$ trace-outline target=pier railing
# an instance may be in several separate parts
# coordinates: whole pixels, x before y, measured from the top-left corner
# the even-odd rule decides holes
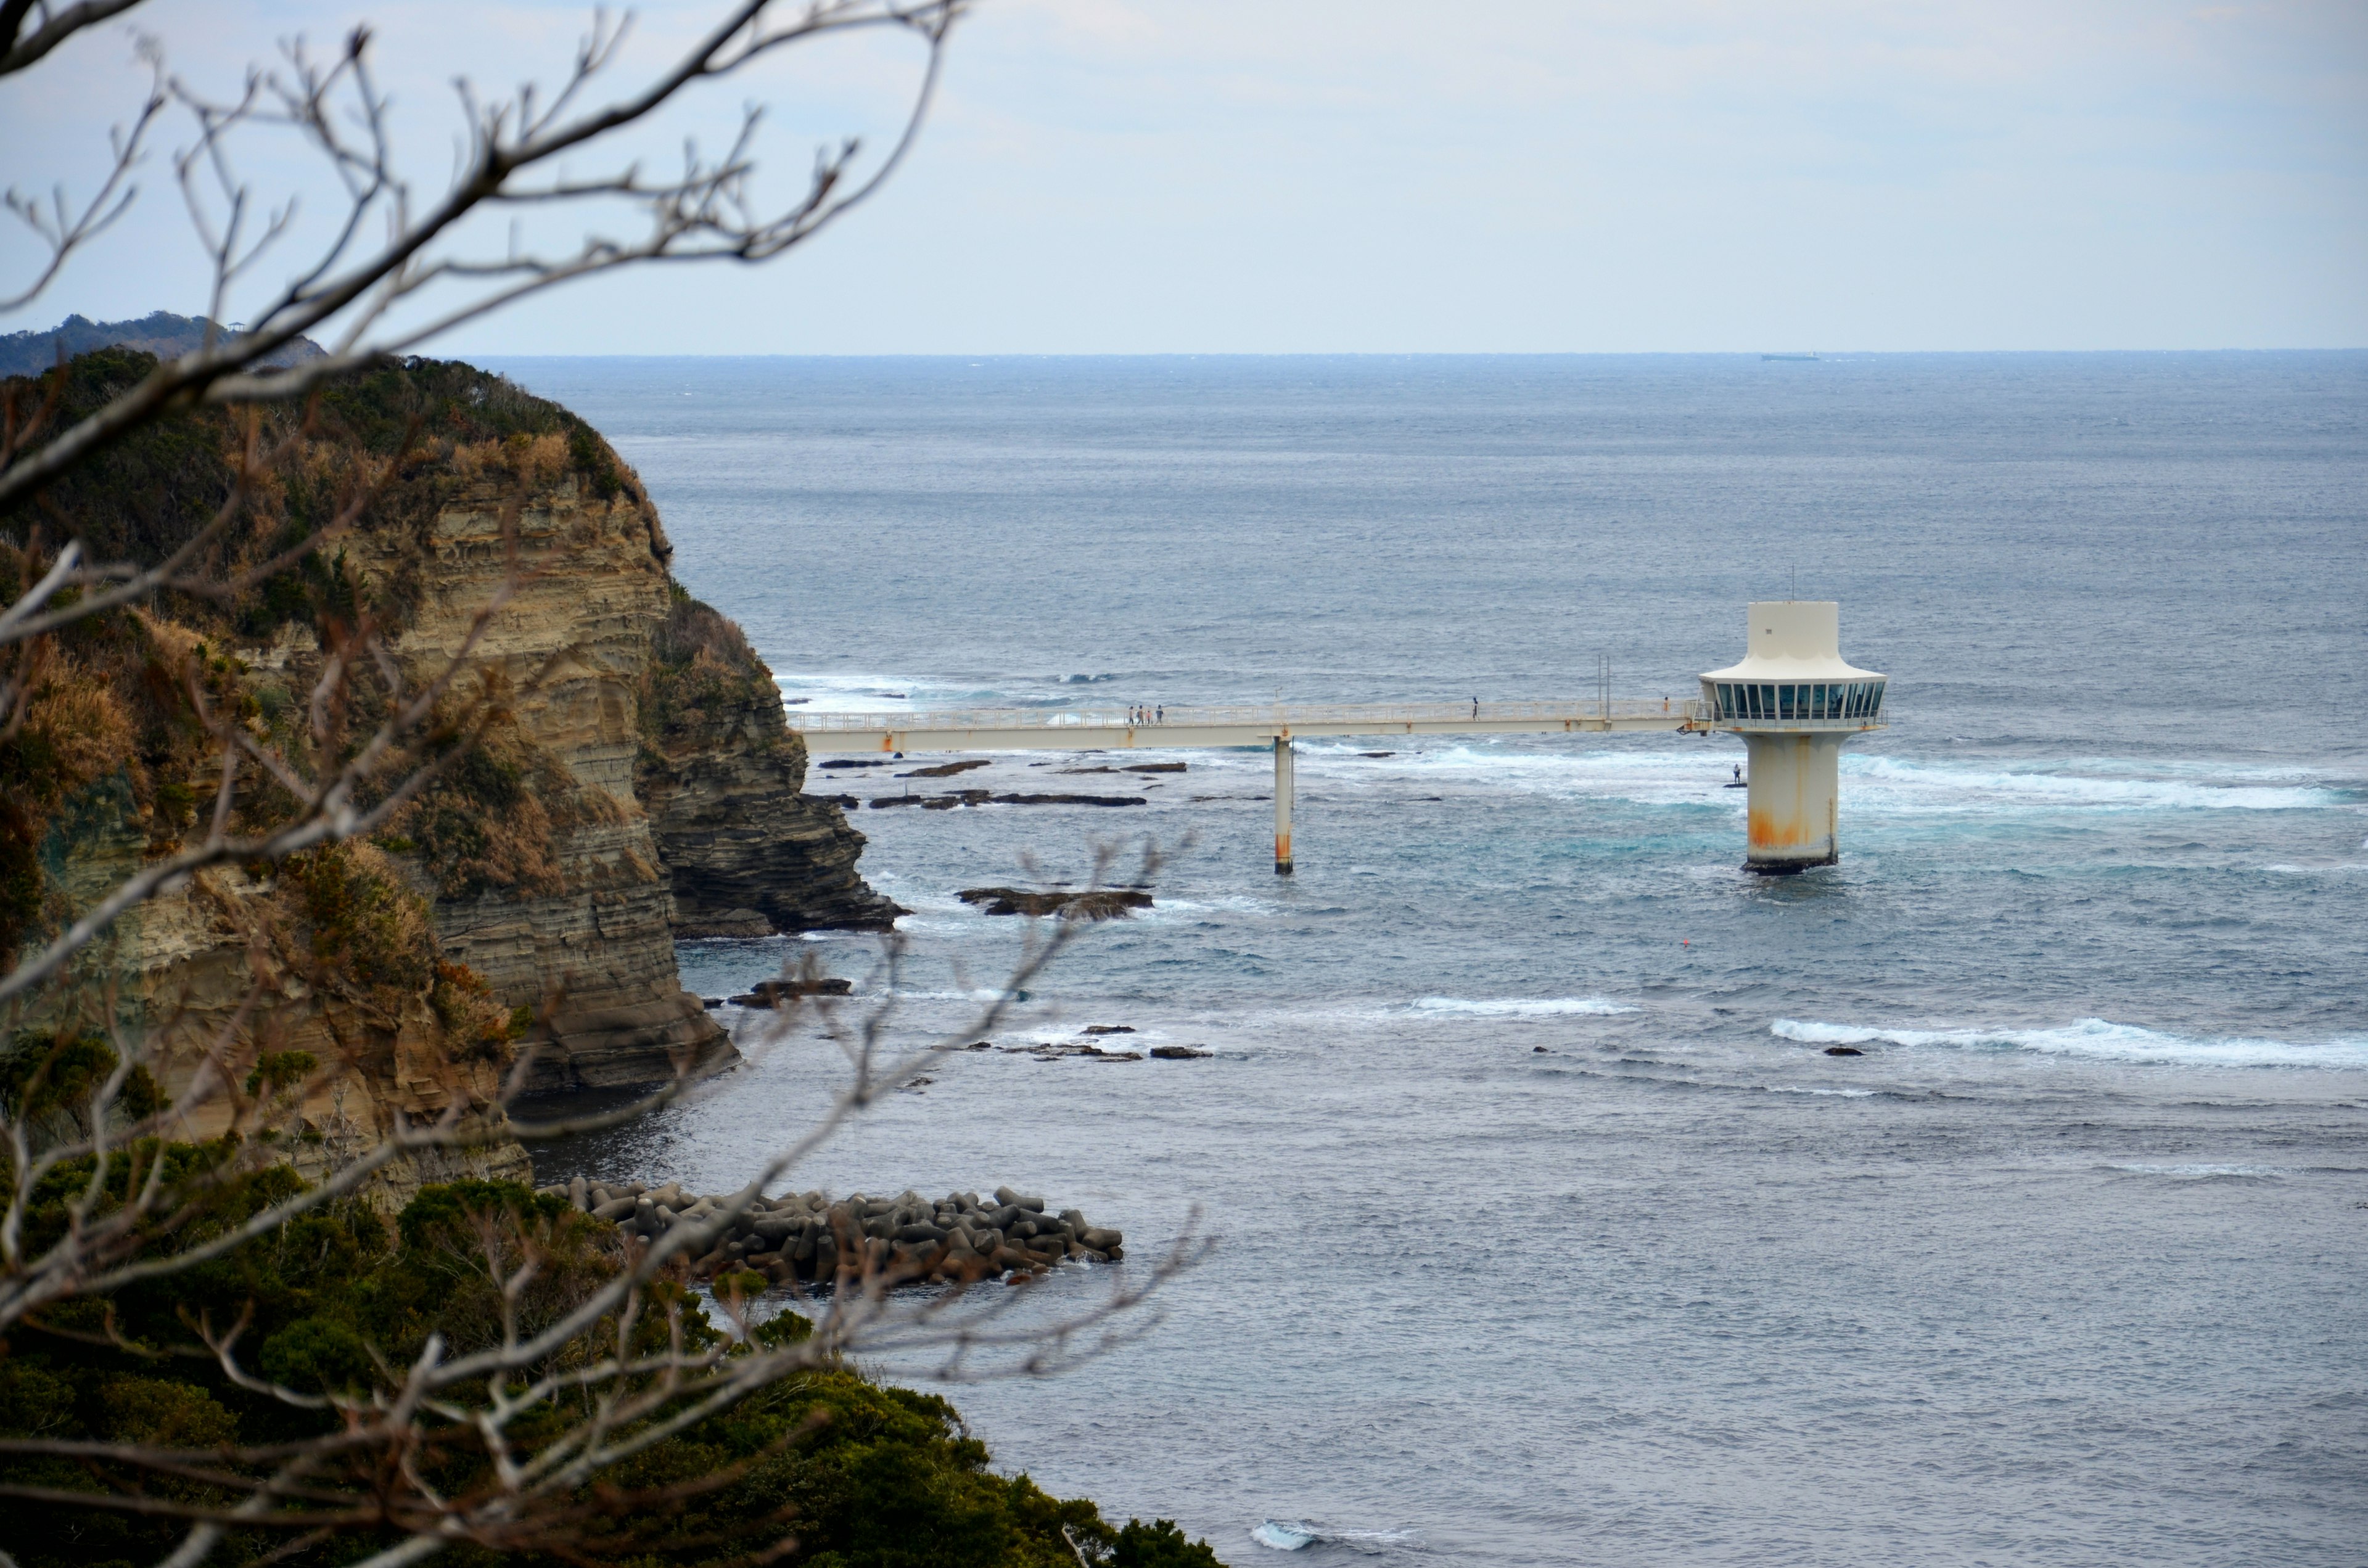
[[[1055,732],[1146,731],[1161,728],[1274,726],[1296,731],[1363,724],[1389,727],[1414,724],[1595,722],[1650,719],[1703,722],[1708,710],[1699,699],[1636,699],[1392,704],[1252,704],[1156,708],[1139,712],[1122,709],[913,709],[881,712],[789,711],[789,727],[807,734],[851,731],[1042,730]]]

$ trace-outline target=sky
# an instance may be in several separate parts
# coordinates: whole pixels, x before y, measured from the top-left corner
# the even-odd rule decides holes
[[[910,159],[865,207],[769,264],[649,269],[568,287],[454,331],[434,346],[450,354],[944,354],[1851,351],[2355,347],[2368,345],[2368,3],[2164,5],[2135,0],[1663,0],[1399,4],[1393,0],[981,0],[951,40],[941,93]],[[564,73],[590,8],[523,0],[386,0],[364,6],[260,0],[152,0],[131,14],[192,86],[221,97],[300,31],[318,50],[366,17],[406,163],[423,201],[447,178],[460,121],[450,81],[464,74],[489,97]],[[622,151],[662,168],[686,133],[713,146],[760,104],[759,194],[791,200],[819,144],[855,133],[876,158],[910,99],[921,58],[912,40],[870,37],[804,49],[708,90]],[[144,84],[127,29],[107,28],[0,86],[0,183],[24,193],[86,189]],[[50,326],[70,311],[98,318],[207,309],[208,278],[168,158],[188,130],[169,121],[131,214],[0,331]],[[243,142],[238,167],[258,207],[297,196],[298,219],[224,306],[226,320],[294,270],[336,209],[323,166],[280,132]],[[641,6],[609,90],[625,92],[690,40],[718,6],[666,1]],[[0,242],[0,294],[13,292],[38,257],[14,227]],[[578,235],[546,214],[528,219],[527,240]]]

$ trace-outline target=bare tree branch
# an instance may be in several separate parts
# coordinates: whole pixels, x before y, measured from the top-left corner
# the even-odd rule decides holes
[[[334,64],[321,65],[292,45],[280,71],[252,74],[239,97],[216,103],[173,77],[165,90],[196,122],[198,138],[175,165],[213,269],[217,319],[228,289],[286,233],[293,209],[284,205],[248,232],[253,198],[228,161],[230,137],[251,124],[292,129],[331,164],[348,196],[348,212],[321,253],[255,313],[246,330],[158,366],[147,379],[0,472],[0,507],[47,483],[148,421],[199,403],[292,398],[552,286],[625,267],[661,261],[765,261],[805,241],[868,199],[902,164],[932,102],[948,31],[964,10],[964,0],[814,0],[778,27],[768,24],[776,0],[740,0],[698,43],[641,88],[605,108],[569,116],[592,80],[613,62],[619,32],[596,24],[564,85],[540,108],[533,94],[480,106],[469,96],[469,156],[444,196],[415,217],[408,185],[396,172],[383,103],[367,71],[368,30],[356,29]],[[859,144],[851,140],[820,154],[801,198],[768,216],[749,208],[753,112],[723,157],[708,160],[690,149],[680,179],[645,183],[632,168],[589,182],[564,177],[533,186],[521,178],[644,121],[689,88],[725,78],[782,51],[825,38],[884,28],[912,34],[927,48],[922,75],[897,138],[876,171],[848,186]],[[590,235],[570,252],[474,256],[434,248],[484,207],[619,199],[640,205],[648,229],[637,241]],[[438,286],[475,280],[492,287],[412,326],[384,330],[391,314]],[[277,370],[263,363],[303,336],[336,328],[325,356]],[[372,215],[390,224],[389,238],[364,255],[353,249]],[[336,107],[349,97],[363,137],[353,139]]]
[[[148,96],[128,130],[120,126],[110,131],[111,165],[98,190],[77,209],[70,202],[62,185],[52,187],[48,206],[10,187],[0,199],[41,241],[50,253],[47,262],[26,287],[13,296],[0,297],[0,313],[20,309],[40,295],[57,277],[71,256],[112,225],[130,208],[138,192],[129,177],[143,155],[145,140],[168,101],[161,61],[152,58],[154,77]],[[0,40],[9,36],[10,23],[4,7],[0,7]],[[123,10],[138,0],[122,0],[111,9]],[[11,68],[0,60],[0,76]]]
[[[55,10],[44,0],[6,0],[0,4],[0,77],[18,72],[37,62],[67,40],[133,7],[141,0],[82,0]],[[25,30],[28,19],[33,23],[30,32]]]

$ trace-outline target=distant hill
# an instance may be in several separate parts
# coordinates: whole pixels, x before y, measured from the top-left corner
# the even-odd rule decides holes
[[[0,336],[0,376],[35,374],[52,368],[62,350],[67,358],[101,347],[124,346],[170,359],[199,347],[211,324],[205,318],[191,318],[159,311],[139,319],[97,324],[79,314],[69,315],[58,327],[45,332],[19,332]],[[309,338],[299,338],[261,363],[278,369],[322,357],[324,351]],[[217,337],[228,335],[230,329],[213,326]]]

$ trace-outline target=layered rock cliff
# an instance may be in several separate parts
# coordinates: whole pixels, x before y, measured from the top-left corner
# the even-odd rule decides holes
[[[447,949],[484,977],[499,997],[545,1013],[531,1083],[540,1089],[650,1083],[723,1045],[722,1030],[676,979],[668,881],[633,778],[641,727],[637,705],[653,638],[668,615],[670,546],[650,502],[622,466],[584,463],[556,430],[455,451],[445,488],[410,528],[373,531],[366,572],[402,587],[412,608],[399,645],[404,661],[422,676],[463,654],[507,697],[511,725],[487,760],[430,791],[403,827],[437,880],[436,926]],[[507,604],[479,626],[492,596],[514,577]]]
[[[848,825],[838,804],[803,794],[807,757],[803,739],[788,729],[773,676],[733,623],[677,588],[643,677],[636,789],[650,815],[658,850],[671,878],[677,934],[689,937],[747,937],[818,928],[887,929],[905,910],[866,886],[855,869],[865,838]]]
[[[652,1083],[729,1043],[675,973],[673,928],[766,927],[883,924],[897,913],[853,873],[862,842],[833,806],[801,797],[804,758],[768,680],[729,621],[687,600],[666,571],[672,547],[639,481],[580,419],[471,367],[414,361],[337,389],[286,459],[262,480],[218,562],[224,572],[265,559],[319,527],[368,483],[372,505],[336,544],[222,602],[170,597],[146,611],[116,613],[64,640],[23,733],[6,743],[11,788],[0,807],[0,951],[40,937],[129,869],[176,846],[211,794],[208,754],[176,690],[191,675],[265,740],[293,737],[334,629],[365,613],[392,629],[397,659],[416,681],[467,650],[468,673],[452,699],[486,721],[481,738],[372,844],[340,846],[298,867],[215,869],[128,917],[47,1005],[52,1026],[88,1024],[96,997],[177,1042],[170,1054],[183,1086],[204,1069],[209,1042],[234,1039],[232,1055],[297,1050],[329,1062],[304,1109],[324,1155],[405,1115],[484,1107],[522,1042],[532,1043],[535,1088]],[[72,518],[100,558],[158,559],[191,534],[232,490],[245,432],[230,415],[202,413],[153,431],[52,489],[46,515]],[[104,351],[74,362],[65,415],[145,372],[145,356]],[[378,959],[341,970],[349,894],[370,905]],[[23,580],[34,513],[0,518],[0,575]],[[455,1167],[514,1174],[515,1144]]]

